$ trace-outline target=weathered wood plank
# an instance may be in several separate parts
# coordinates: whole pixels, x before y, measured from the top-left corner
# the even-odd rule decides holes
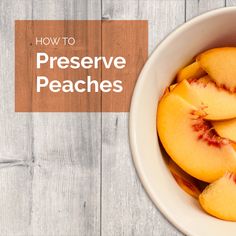
[[[186,0],[186,19],[188,20],[198,15],[208,11],[211,10],[223,7],[225,6],[225,0],[190,0]]]
[[[226,6],[236,6],[236,0],[225,0],[226,2]]]
[[[46,161],[45,163],[42,162],[34,168],[33,201],[32,224],[32,235],[38,236],[41,235],[56,236],[89,235],[99,235],[100,219],[99,220],[100,208],[99,201],[100,203],[99,188],[99,176],[97,173],[97,181],[92,179],[90,170],[83,170],[81,166],[63,165]],[[88,167],[83,168],[88,169]]]
[[[23,18],[25,19],[29,19],[31,15],[32,7],[31,3],[27,1],[8,1],[4,0],[0,2],[0,27],[1,35],[0,52],[1,56],[0,71],[0,76],[1,80],[0,87],[0,160],[2,159],[19,160],[17,159],[23,160],[30,159],[31,153],[31,115],[26,113],[14,113],[14,103],[15,105],[14,96],[14,60],[14,20]]]
[[[25,236],[30,235],[29,231],[30,217],[30,197],[31,188],[30,173],[27,167],[19,166],[14,166],[16,167],[2,168],[0,170],[0,190],[1,188],[0,197],[0,234],[3,236],[10,236],[14,235],[19,236]]]
[[[101,113],[35,113],[33,116],[34,151],[35,161],[32,198],[33,196],[32,215],[32,235],[37,236],[41,235],[48,236],[99,235],[100,231],[100,169],[101,147]],[[32,2],[34,6],[33,13],[33,19],[101,19],[101,4],[100,0],[78,1],[74,0],[60,1],[49,0],[37,1]]]
[[[132,160],[129,146],[128,127],[128,113],[114,113],[106,114],[102,114],[102,230],[102,235],[183,235],[170,224],[156,208],[148,197],[143,189],[135,171]],[[132,0],[113,1],[103,0],[103,4],[102,14],[104,19],[143,19],[149,21],[149,52],[173,29],[184,22],[185,0],[171,1],[160,1],[152,0],[148,1],[142,0],[138,1]]]
[[[14,55],[14,19],[31,19],[32,6],[31,2],[26,0],[18,1],[10,1],[4,0],[0,2],[0,53],[1,57],[0,70],[0,134],[0,193],[0,234],[5,236],[20,235],[29,235],[30,209],[30,200],[31,184],[29,167],[32,153],[32,148],[31,135],[32,131],[31,126],[32,121],[31,114],[23,113],[14,113]]]

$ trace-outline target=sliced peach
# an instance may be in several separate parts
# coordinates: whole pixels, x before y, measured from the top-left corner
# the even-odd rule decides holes
[[[197,107],[203,107],[204,105],[202,101],[196,92],[191,87],[188,81],[187,80],[183,80],[183,81],[177,84],[177,86],[175,86],[171,92],[172,94],[176,94],[176,95],[181,97],[186,101],[191,104]]]
[[[222,48],[217,48],[209,50],[201,54],[197,57],[197,61],[202,69],[206,71],[216,83],[218,86],[226,88],[230,90],[231,91],[235,91],[236,87],[236,48],[234,47],[224,47]]]
[[[200,193],[199,200],[200,204],[205,211],[211,215],[224,220],[235,221],[236,221],[236,200],[235,202],[236,196],[236,175],[232,173],[228,173],[222,177],[205,188],[201,195]]]
[[[177,82],[179,82],[186,79],[197,79],[207,74],[206,73],[199,65],[196,61],[191,64],[181,69],[177,74]]]
[[[159,104],[157,114],[157,128],[160,139],[166,151],[176,164],[189,174],[196,178],[206,182],[212,182],[220,177],[227,171],[231,171],[236,170],[236,154],[229,140],[219,137],[212,128],[209,122],[204,120],[205,113],[200,109],[198,109],[184,100],[184,99],[171,92],[162,98]]]
[[[212,124],[217,133],[222,137],[227,138],[235,142],[236,142],[236,119],[232,119],[228,120],[216,121],[212,122]]]
[[[187,193],[191,195],[193,197],[197,199],[201,192],[196,181],[193,177],[189,175],[185,172],[177,165],[170,159],[168,163],[168,167],[171,173],[180,187]]]
[[[173,84],[172,83],[169,87],[169,90],[172,91],[177,85],[177,83]]]
[[[185,80],[180,83],[173,91],[174,92],[182,97],[192,104],[196,106],[203,106],[206,113],[206,119],[213,120],[217,120],[228,119],[236,117],[236,94],[228,92],[227,90],[219,88],[216,85],[207,75],[197,80],[188,80],[190,81]]]
[[[173,90],[177,85],[177,83],[173,84],[170,85],[170,86],[166,88],[164,92],[162,97],[166,96],[168,94],[172,91],[173,91]]]

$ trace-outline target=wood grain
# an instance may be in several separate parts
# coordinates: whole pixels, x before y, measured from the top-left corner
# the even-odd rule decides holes
[[[163,216],[152,203],[143,189],[135,171],[133,164],[129,146],[128,127],[128,119],[129,117],[127,113],[115,114],[117,113],[109,114],[104,113],[102,116],[102,201],[102,235],[177,235],[181,235]],[[149,53],[160,42],[163,37],[180,24],[184,23],[184,1],[143,1],[128,0],[116,1],[103,0],[103,18],[111,20],[116,19],[122,20],[127,19],[147,19],[149,22]]]
[[[14,19],[24,18],[29,20],[32,10],[31,2],[29,5],[27,0],[20,1],[1,1],[0,4],[0,65],[0,126],[0,187],[0,234],[4,236],[21,235],[28,235],[29,231],[30,213],[31,206],[30,205],[31,181],[30,169],[32,152],[32,118],[31,114],[22,114],[14,113]]]
[[[1,79],[0,88],[0,151],[0,159],[13,161],[30,159],[31,153],[31,115],[14,113],[14,19],[21,18],[28,18],[32,10],[30,3],[28,6],[27,1],[21,1],[20,5],[18,0],[13,4],[8,1],[0,1],[0,20],[1,36],[0,51],[1,55],[0,72]],[[11,14],[7,13],[10,8],[11,10]]]
[[[76,55],[80,57],[80,61],[88,55],[93,58],[101,54],[101,41],[102,37],[101,32],[101,20],[76,20],[72,21],[50,20],[30,21],[19,20],[15,22],[15,112],[101,112],[101,90],[95,91],[95,85],[90,87],[91,91],[82,93],[77,91],[64,93],[61,88],[56,94],[50,89],[50,85],[42,89],[40,93],[36,91],[38,76],[46,76],[50,82],[59,81],[61,85],[67,80],[71,81],[75,85],[77,82],[86,81],[86,85],[82,86],[80,85],[78,89],[85,88],[89,89],[87,80],[89,75],[92,80],[97,80],[97,87],[101,82],[101,68],[93,68],[81,70],[81,68],[73,69],[68,68],[63,70],[54,63],[53,69],[49,68],[49,64],[41,65],[40,70],[36,65],[36,56],[38,52],[43,52],[50,56],[64,57],[71,58]],[[35,41],[45,35],[56,37],[59,39],[57,46],[52,44],[48,45],[36,44]],[[75,40],[75,45],[71,46],[67,44],[65,45],[62,39],[65,36],[73,37]]]
[[[211,10],[223,7],[225,6],[225,0],[186,0],[186,20],[188,20],[198,15],[208,11]]]
[[[236,6],[236,0],[224,0],[226,1],[226,5],[227,7],[230,6]]]
[[[99,235],[100,231],[100,174],[101,142],[101,113],[48,113],[44,114],[40,113],[33,114],[35,164],[32,195],[33,196],[32,215],[32,234],[36,236],[41,235],[47,236],[84,235]],[[33,19],[101,19],[101,4],[100,0],[81,1],[45,1],[34,1],[34,6]]]
[[[190,0],[122,0],[118,1],[102,0],[2,0],[0,4],[0,100],[0,211],[0,235],[7,236],[17,235],[22,236],[59,236],[102,235],[106,236],[119,235],[158,235],[183,235],[172,226],[157,209],[146,194],[138,178],[133,165],[129,146],[128,127],[128,113],[32,113],[14,113],[14,65],[10,62],[14,61],[14,20],[19,19],[102,19],[136,19],[149,21],[149,54],[153,51],[156,45],[174,29],[185,21],[203,12],[220,7],[236,5],[236,0]]]
[[[125,58],[126,63],[123,69],[118,69],[114,67],[107,69],[103,66],[101,76],[103,81],[107,80],[112,82],[114,84],[118,79],[122,84],[122,92],[119,93],[112,91],[108,93],[102,93],[102,112],[129,112],[130,108],[130,103],[133,91],[135,85],[139,74],[148,57],[148,22],[143,20],[142,21],[134,20],[136,21],[122,20],[111,20],[113,21],[104,20],[102,23],[102,54],[105,58],[114,57],[121,57]]]

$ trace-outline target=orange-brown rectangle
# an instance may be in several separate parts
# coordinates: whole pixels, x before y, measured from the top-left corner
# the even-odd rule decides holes
[[[87,21],[75,20],[62,21],[56,20],[51,21],[41,20],[19,20],[15,22],[15,112],[98,112],[102,111],[113,112],[124,112],[129,111],[129,106],[133,89],[138,75],[147,57],[148,37],[148,28],[147,21],[110,21],[88,20]],[[126,63],[123,69],[118,69],[112,64],[117,57],[125,58]],[[122,91],[115,90],[114,83],[119,80],[122,86]],[[79,68],[75,68],[76,66],[75,61],[79,62]],[[109,69],[105,69],[107,64],[111,65]],[[84,67],[81,66],[84,59]]]
[[[114,57],[122,55],[126,60],[126,67],[121,70],[115,68],[105,69],[103,65],[102,70],[102,80],[109,80],[114,81],[118,79],[122,81],[123,87],[122,93],[111,92],[102,94],[102,111],[107,112],[113,112],[111,111],[122,112],[129,111],[130,104],[133,91],[136,81],[141,70],[144,64],[147,59],[148,53],[148,26],[147,21],[130,20],[128,21],[102,21],[102,52],[105,57],[109,57],[111,55],[115,56]]]

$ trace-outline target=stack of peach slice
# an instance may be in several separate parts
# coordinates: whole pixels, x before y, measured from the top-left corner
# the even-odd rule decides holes
[[[205,211],[214,216],[223,219],[236,221],[236,203],[235,199],[236,195],[236,48],[230,47],[224,48],[217,48],[209,50],[197,56],[195,61],[178,72],[176,79],[177,83],[173,84],[167,89],[159,102],[157,114],[157,128],[159,136],[164,148],[171,158],[174,164],[168,166],[177,181],[182,188],[193,196],[198,197],[201,205]],[[208,186],[203,191],[192,180],[208,182]]]

